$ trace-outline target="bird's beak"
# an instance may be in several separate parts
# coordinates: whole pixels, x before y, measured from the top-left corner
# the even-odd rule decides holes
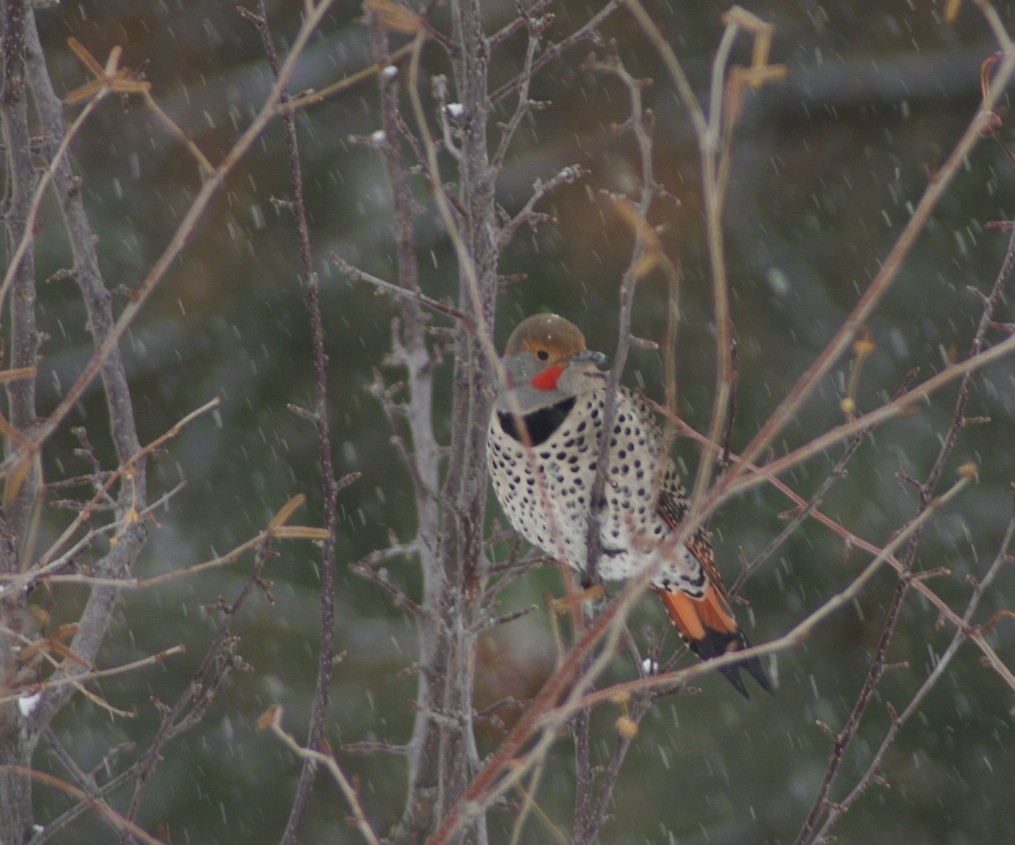
[[[600,368],[606,367],[609,363],[609,357],[601,352],[586,349],[578,353],[571,358],[571,364],[580,364],[591,363]]]

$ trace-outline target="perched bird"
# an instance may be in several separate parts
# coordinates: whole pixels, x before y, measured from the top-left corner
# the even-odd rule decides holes
[[[750,646],[732,614],[714,559],[708,533],[700,528],[677,547],[667,540],[676,532],[689,505],[654,414],[637,392],[619,387],[611,430],[604,436],[603,418],[606,401],[605,355],[587,350],[585,338],[576,326],[556,314],[537,314],[521,322],[510,336],[502,362],[508,382],[495,399],[488,430],[487,462],[495,493],[511,524],[526,540],[581,572],[586,570],[587,544],[590,517],[599,523],[602,551],[597,573],[605,580],[622,580],[653,565],[652,590],[660,597],[677,630],[698,657],[705,660]],[[741,694],[748,696],[739,671],[743,667],[769,693],[772,687],[757,658],[750,658],[721,670]],[[607,465],[603,502],[594,510],[590,497],[599,462],[605,458]]]

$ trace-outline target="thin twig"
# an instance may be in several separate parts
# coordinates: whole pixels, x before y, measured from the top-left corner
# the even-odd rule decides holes
[[[308,747],[315,750],[323,747],[334,660],[336,549],[338,494],[331,443],[328,404],[328,371],[324,337],[324,323],[321,310],[319,278],[315,268],[308,223],[294,110],[286,109],[282,115],[285,134],[290,183],[293,191],[292,208],[296,225],[310,329],[315,393],[314,425],[321,471],[322,504],[325,519],[321,566],[320,619],[317,672],[307,741]],[[283,844],[295,841],[310,797],[316,768],[312,759],[306,756],[282,840]],[[250,16],[258,33],[278,88],[278,102],[283,106],[290,100],[285,85],[284,69],[275,49],[269,25],[265,0],[258,0],[258,16]]]
[[[975,115],[915,206],[902,231],[857,304],[822,352],[807,369],[742,453],[745,461],[757,461],[781,430],[795,417],[797,410],[851,343],[859,326],[863,324],[896,278],[904,260],[925,228],[927,221],[990,122],[988,111],[999,101],[1015,71],[1015,49],[1006,46],[1002,60],[988,90],[981,111]],[[635,17],[644,34],[662,58],[669,74],[689,111],[698,137],[705,137],[708,131],[707,122],[700,108],[692,108],[693,91],[669,44],[638,0],[625,0],[626,5]],[[717,480],[714,495],[720,496],[731,490],[739,468],[733,466]]]
[[[331,258],[340,271],[346,275],[353,281],[363,281],[375,287],[384,292],[396,297],[414,300],[439,313],[450,316],[466,325],[470,329],[474,328],[474,320],[466,313],[451,305],[432,298],[412,287],[399,286],[378,277],[352,265],[333,252]]]
[[[824,838],[824,833],[846,809],[840,808],[831,812],[828,797],[837,778],[846,750],[852,743],[884,669],[886,651],[896,625],[903,598],[913,580],[908,577],[915,559],[919,536],[917,532],[910,542],[900,579],[890,601],[878,647],[858,697],[843,728],[834,737],[833,747],[821,784],[796,840],[799,845]],[[950,424],[942,440],[941,447],[924,483],[918,486],[919,496],[918,512],[927,507],[964,426],[965,411],[972,382],[972,372],[966,372],[961,380]],[[983,299],[983,310],[971,346],[971,356],[981,350],[993,318],[993,311],[1001,298],[1015,262],[1015,230],[1010,235],[1007,252],[990,294]],[[829,813],[821,832],[810,837],[819,819],[825,811]],[[959,626],[955,635],[965,637],[965,626]],[[862,791],[863,780],[853,791]],[[957,647],[958,640],[952,640]]]
[[[1000,545],[999,551],[984,577],[975,587],[962,616],[963,625],[956,628],[950,643],[938,659],[933,669],[912,697],[904,710],[897,714],[890,708],[892,721],[879,747],[872,756],[868,767],[851,791],[841,800],[827,806],[828,815],[822,826],[809,841],[820,842],[826,841],[829,831],[843,814],[850,809],[875,780],[885,757],[900,730],[919,709],[926,697],[944,674],[962,643],[970,637],[972,619],[983,596],[1001,570],[1011,563],[1007,553],[1015,536],[1015,517],[1009,523]]]
[[[8,267],[0,284],[0,305],[4,300],[27,250],[34,244],[35,223],[41,204],[46,195],[46,190],[54,178],[57,170],[66,155],[71,143],[109,90],[104,88],[85,107],[69,127],[46,168],[42,171],[32,197],[26,220],[28,225],[8,260]]]
[[[118,666],[102,669],[96,669],[67,676],[60,676],[50,680],[42,681],[19,690],[12,694],[0,696],[0,704],[19,699],[36,694],[43,690],[67,684],[78,686],[89,681],[110,677],[134,671],[149,666],[161,663],[168,658],[186,651],[184,645],[176,645],[146,657]]]
[[[262,588],[261,573],[270,555],[270,548],[266,540],[259,548],[253,571],[232,602],[227,603],[221,598],[217,607],[223,617],[205,655],[190,682],[172,706],[161,708],[163,717],[149,747],[137,762],[134,787],[126,817],[132,821],[139,811],[144,792],[162,758],[165,745],[181,733],[199,723],[212,703],[226,676],[235,666],[244,664],[237,654],[239,641],[232,631],[233,625],[240,611],[256,588]],[[121,839],[121,845],[125,845],[126,836]]]
[[[320,764],[326,769],[338,785],[350,806],[356,826],[364,840],[371,845],[380,845],[380,841],[377,837],[365,815],[356,790],[337,762],[332,754],[302,747],[294,738],[281,727],[282,707],[275,705],[262,718],[268,724],[261,723],[262,727],[266,726],[291,750],[313,769]]]
[[[972,474],[962,477],[943,494],[932,501],[932,505],[898,532],[845,588],[831,596],[783,635],[766,643],[713,658],[672,673],[656,675],[619,683],[584,695],[578,700],[549,712],[542,717],[546,723],[567,715],[575,708],[592,706],[608,701],[618,693],[632,693],[679,683],[685,683],[703,674],[738,663],[753,656],[763,656],[795,647],[809,637],[812,632],[830,616],[851,602],[880,568],[894,555],[895,551],[972,481]]]
[[[586,69],[615,76],[628,89],[629,115],[623,127],[633,135],[641,171],[641,181],[637,198],[632,202],[620,197],[614,200],[615,209],[632,230],[634,240],[628,266],[622,278],[619,293],[618,343],[606,382],[606,398],[602,419],[604,443],[613,426],[616,409],[616,398],[631,342],[631,322],[635,293],[639,281],[658,265],[666,263],[658,238],[647,222],[649,210],[657,191],[653,162],[652,113],[644,108],[642,94],[644,84],[629,73],[616,52],[616,45],[612,45],[604,61],[586,61]],[[605,817],[598,809],[614,786],[611,780],[600,785],[598,796],[594,790],[589,749],[591,722],[589,711],[577,711],[572,730],[575,737],[577,774],[574,839],[582,845],[595,841]],[[597,569],[602,550],[601,526],[597,515],[589,519],[586,540],[585,578],[594,584],[597,580]],[[606,460],[600,460],[589,496],[593,515],[604,494],[608,467]],[[589,677],[593,669],[593,659],[589,653],[580,669],[582,677]]]
[[[135,837],[148,845],[166,845],[163,841],[153,837],[126,817],[113,811],[105,801],[97,800],[82,790],[65,781],[46,773],[17,766],[0,765],[0,772],[17,772],[34,780],[52,787],[78,800],[101,815],[125,836]]]
[[[608,2],[577,29],[559,42],[549,46],[533,60],[527,72],[530,77],[575,45],[594,37],[596,29],[621,6],[621,0],[608,0]],[[490,94],[490,102],[495,106],[525,84],[525,74],[523,73],[508,81]],[[542,14],[542,9],[530,9],[530,14]]]
[[[548,181],[544,182],[537,179],[533,186],[532,193],[521,209],[503,225],[498,235],[497,242],[498,249],[504,249],[510,242],[514,235],[521,226],[527,223],[532,223],[536,220],[535,206],[541,202],[544,198],[562,186],[572,184],[587,175],[587,171],[579,165],[575,164],[563,168]]]
[[[46,419],[41,422],[31,439],[31,446],[17,450],[5,459],[0,469],[5,474],[9,474],[15,466],[23,460],[25,451],[36,451],[52,434],[70,411],[76,406],[84,392],[117,346],[118,342],[196,230],[197,224],[228,175],[243,157],[274,115],[274,109],[309,40],[335,0],[320,0],[310,10],[296,36],[278,77],[260,110],[217,167],[202,185],[163,252],[154,263],[145,279],[132,291],[132,295],[106,337],[96,345],[95,352],[85,365],[80,375]]]
[[[839,535],[852,547],[873,554],[881,553],[881,547],[850,531],[816,507],[809,510],[809,516]],[[972,632],[969,636],[980,649],[987,662],[1011,688],[1015,691],[1015,674],[1010,670],[980,633]],[[911,586],[925,598],[937,611],[941,618],[957,626],[961,626],[961,620],[944,599],[939,596],[922,580],[914,580]],[[777,477],[767,476],[764,480],[788,498],[797,508],[806,509],[808,503]],[[707,445],[709,441],[678,419],[673,420],[684,434]],[[737,455],[732,455],[733,462],[742,464],[749,474],[765,475],[765,468],[745,462]],[[905,571],[905,563],[891,554],[886,560],[898,573]],[[666,410],[653,403],[649,403],[658,411],[665,414]],[[708,447],[718,450],[718,445],[712,444]]]

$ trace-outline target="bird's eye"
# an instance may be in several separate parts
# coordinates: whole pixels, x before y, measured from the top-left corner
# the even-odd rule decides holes
[[[538,358],[541,360],[547,360],[549,356],[548,350],[541,349],[536,352]]]

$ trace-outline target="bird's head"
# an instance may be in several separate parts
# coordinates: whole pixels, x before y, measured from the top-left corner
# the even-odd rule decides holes
[[[521,411],[524,415],[602,386],[605,374],[599,369],[607,363],[607,357],[602,353],[588,350],[583,334],[574,324],[556,314],[545,313],[531,316],[518,325],[509,337],[502,361],[507,378],[507,389],[500,392],[496,401],[497,410],[504,412]]]

